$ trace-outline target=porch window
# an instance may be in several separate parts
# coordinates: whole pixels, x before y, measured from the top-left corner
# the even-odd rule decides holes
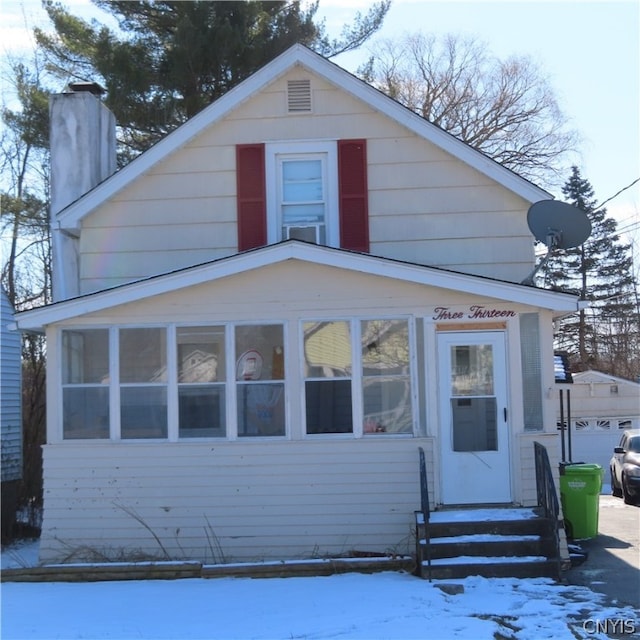
[[[285,429],[284,338],[282,325],[257,325],[235,326],[236,368],[236,389],[238,437],[263,436],[285,436]]]
[[[167,333],[165,328],[133,328],[119,330],[120,421],[121,435],[122,439],[155,438],[167,438]]]
[[[409,328],[407,320],[368,320],[361,323],[363,409],[364,418],[363,429],[365,435],[385,433],[411,433],[413,428],[411,393]]]
[[[109,395],[109,333],[107,329],[84,329],[62,331],[62,408],[63,438],[68,439],[80,439],[109,438],[110,432]]]
[[[319,322],[307,322],[303,325],[306,428],[308,434],[341,433],[353,433],[352,398],[352,344],[350,323],[346,321],[321,321]]]
[[[226,398],[225,329],[222,325],[208,327],[180,327],[176,329],[179,430],[179,438],[208,437],[224,437],[226,433]]]
[[[352,322],[344,320],[304,322],[303,329],[306,434],[349,434],[369,436],[384,434],[414,433],[409,322],[405,319],[373,319]]]

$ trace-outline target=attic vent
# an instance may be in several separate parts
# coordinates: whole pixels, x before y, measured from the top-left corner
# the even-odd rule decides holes
[[[287,94],[288,112],[290,113],[305,112],[311,112],[311,93],[310,82],[309,78],[304,80],[289,80],[287,83]]]

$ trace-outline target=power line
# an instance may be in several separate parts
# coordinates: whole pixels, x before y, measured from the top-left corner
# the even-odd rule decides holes
[[[602,208],[605,204],[609,202],[618,196],[625,191],[632,187],[637,183],[640,182],[640,177],[621,189],[616,193],[598,205],[593,208],[598,209]]]

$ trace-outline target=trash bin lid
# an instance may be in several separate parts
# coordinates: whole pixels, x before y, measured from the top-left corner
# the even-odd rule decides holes
[[[598,464],[594,463],[579,463],[575,464],[569,464],[564,466],[564,474],[578,474],[591,473],[598,472],[602,470],[602,466]]]

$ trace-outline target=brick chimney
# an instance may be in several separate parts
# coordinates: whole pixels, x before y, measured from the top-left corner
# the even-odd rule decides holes
[[[106,91],[96,83],[79,82],[70,84],[67,92],[52,95],[50,99],[50,156],[51,168],[50,217],[52,244],[53,300],[58,301],[79,295],[79,230],[62,228],[58,214],[116,171],[116,160],[115,117],[105,106],[99,98]]]

